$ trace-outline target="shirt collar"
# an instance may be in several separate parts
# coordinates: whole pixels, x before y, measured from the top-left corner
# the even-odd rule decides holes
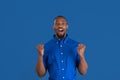
[[[54,35],[53,36],[53,40],[57,41],[55,42],[62,41],[64,43],[66,43],[68,40],[68,34],[66,34],[66,37],[62,39],[58,38]]]

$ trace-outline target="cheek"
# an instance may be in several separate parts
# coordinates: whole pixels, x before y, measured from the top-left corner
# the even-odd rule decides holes
[[[55,32],[57,32],[57,28],[53,28]]]
[[[54,25],[53,29],[56,30],[56,27]]]
[[[62,27],[66,30],[68,29],[68,26],[66,26]]]
[[[68,27],[64,28],[65,32],[68,28],[66,28]]]

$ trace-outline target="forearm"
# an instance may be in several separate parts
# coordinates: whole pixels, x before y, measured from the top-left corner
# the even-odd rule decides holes
[[[36,70],[39,77],[40,77],[44,76],[46,72],[43,62],[43,57],[39,55],[38,57],[38,61],[36,66]]]
[[[79,72],[83,75],[86,74],[88,67],[88,65],[86,61],[84,56],[81,57],[80,55],[80,62],[78,68]]]

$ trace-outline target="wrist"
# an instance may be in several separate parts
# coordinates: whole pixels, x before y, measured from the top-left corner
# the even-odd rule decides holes
[[[43,55],[41,54],[37,55],[40,57],[43,57]]]
[[[80,55],[79,53],[80,58],[84,58],[84,55]]]

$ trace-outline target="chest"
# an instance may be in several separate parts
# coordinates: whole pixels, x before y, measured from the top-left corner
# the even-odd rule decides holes
[[[48,62],[49,64],[56,63],[63,63],[64,60],[64,63],[68,63],[69,61],[73,63],[75,62],[76,54],[75,56],[74,48],[70,47],[69,45],[61,44],[59,45],[53,45],[49,51],[48,50],[49,54],[48,52],[49,56],[48,54]]]

